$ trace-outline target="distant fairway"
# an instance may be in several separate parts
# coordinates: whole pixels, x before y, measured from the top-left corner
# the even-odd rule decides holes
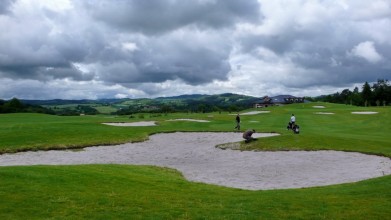
[[[386,176],[360,182],[330,186],[291,190],[248,191],[197,183],[188,182],[177,172],[170,169],[145,166],[113,165],[75,165],[71,166],[38,166],[0,167],[0,219],[7,219],[77,218],[106,219],[114,218],[151,219],[261,219],[387,219],[391,214],[391,176]],[[352,151],[391,157],[391,117],[391,107],[374,107],[366,108],[325,103],[308,103],[266,108],[271,113],[242,115],[242,129],[254,128],[259,132],[276,132],[282,135],[263,139],[247,144],[242,144],[242,149],[273,150],[329,150]],[[30,150],[74,148],[98,145],[106,145],[145,140],[149,134],[179,131],[233,131],[235,126],[234,117],[227,112],[219,113],[192,114],[180,113],[150,117],[149,113],[129,119],[129,117],[89,116],[68,117],[34,114],[0,114],[0,153]],[[102,125],[106,122],[136,122],[138,121],[156,121],[157,126],[147,127],[121,127]],[[286,130],[286,126],[293,112],[301,129],[301,133],[296,135]],[[174,119],[194,119],[211,121],[207,123]],[[352,114],[352,112],[378,112],[375,114]],[[250,109],[242,113],[256,111],[260,109]]]

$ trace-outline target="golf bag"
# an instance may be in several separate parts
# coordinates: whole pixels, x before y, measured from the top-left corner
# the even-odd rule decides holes
[[[291,130],[294,132],[292,133],[298,134],[300,133],[300,129],[299,125],[295,124],[296,123],[289,122],[287,126],[287,130]]]

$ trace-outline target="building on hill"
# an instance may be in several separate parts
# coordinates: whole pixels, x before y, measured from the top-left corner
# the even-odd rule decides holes
[[[289,95],[278,95],[280,96],[270,97],[266,96],[258,100],[254,103],[254,107],[257,108],[261,108],[270,106],[274,106],[290,104],[295,103],[304,103],[304,97],[297,97]]]

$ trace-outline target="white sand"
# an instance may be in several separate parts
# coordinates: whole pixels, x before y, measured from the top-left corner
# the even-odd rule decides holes
[[[350,152],[328,151],[301,151],[263,152],[228,150],[223,150],[215,147],[216,145],[229,142],[242,141],[242,133],[217,133],[207,132],[203,133],[195,132],[189,133],[177,132],[166,134],[158,134],[150,136],[150,140],[138,143],[130,143],[113,146],[104,146],[90,147],[80,151],[49,151],[27,152],[0,155],[0,166],[47,164],[51,165],[84,164],[128,164],[151,165],[174,168],[180,171],[188,180],[250,190],[310,187],[352,182],[391,174],[391,162],[390,158]],[[254,137],[261,137],[272,136],[277,134],[258,134]],[[257,141],[262,142],[262,138]]]
[[[336,113],[328,112],[315,112],[315,114],[327,115],[331,115]]]
[[[101,123],[103,124],[113,126],[125,126],[123,127],[132,126],[155,126],[156,124],[156,122],[154,121],[141,121],[139,122],[133,122],[129,123],[123,122],[107,123]]]
[[[250,111],[252,112],[239,113],[239,115],[253,115],[266,113],[270,113],[270,111]],[[231,115],[238,115],[236,114],[228,114]]]
[[[171,119],[166,121],[185,121],[200,122],[202,123],[207,122],[211,122],[207,120],[190,119]]]
[[[350,112],[353,114],[376,114],[379,112],[372,112],[366,111],[368,112],[363,111],[361,112]]]
[[[311,106],[314,108],[325,108],[325,106]]]

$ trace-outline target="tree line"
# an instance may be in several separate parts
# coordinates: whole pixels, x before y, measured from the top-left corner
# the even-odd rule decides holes
[[[235,112],[241,111],[252,107],[252,103],[241,103],[241,102],[233,104],[229,104],[229,105],[217,103],[211,103],[206,101],[190,100],[186,100],[185,104],[181,104],[171,103],[170,104],[164,103],[165,104],[157,103],[155,104],[154,108],[146,108],[143,106],[130,106],[127,108],[123,108],[111,114],[116,115],[131,115],[137,113],[172,113],[176,112],[199,113],[222,112],[222,111]]]
[[[0,98],[0,113],[38,113],[51,114],[55,114],[55,112],[54,111],[38,105],[24,104],[18,99],[14,98],[8,101],[2,100]]]
[[[348,89],[344,89],[343,91],[328,95],[312,98],[313,101],[318,101],[334,103],[347,104],[359,106],[386,106],[391,104],[391,87],[389,81],[384,79],[377,79],[379,80],[371,85],[367,82],[364,83],[360,90],[356,87],[351,91]]]
[[[0,99],[0,114],[3,113],[39,113],[56,115],[65,116],[74,116],[82,114],[88,115],[92,115],[99,114],[99,112],[94,108],[89,106],[79,105],[74,109],[68,108],[46,108],[42,106],[38,105],[23,103],[23,102],[16,98],[12,98],[12,99],[7,101],[3,100]]]

